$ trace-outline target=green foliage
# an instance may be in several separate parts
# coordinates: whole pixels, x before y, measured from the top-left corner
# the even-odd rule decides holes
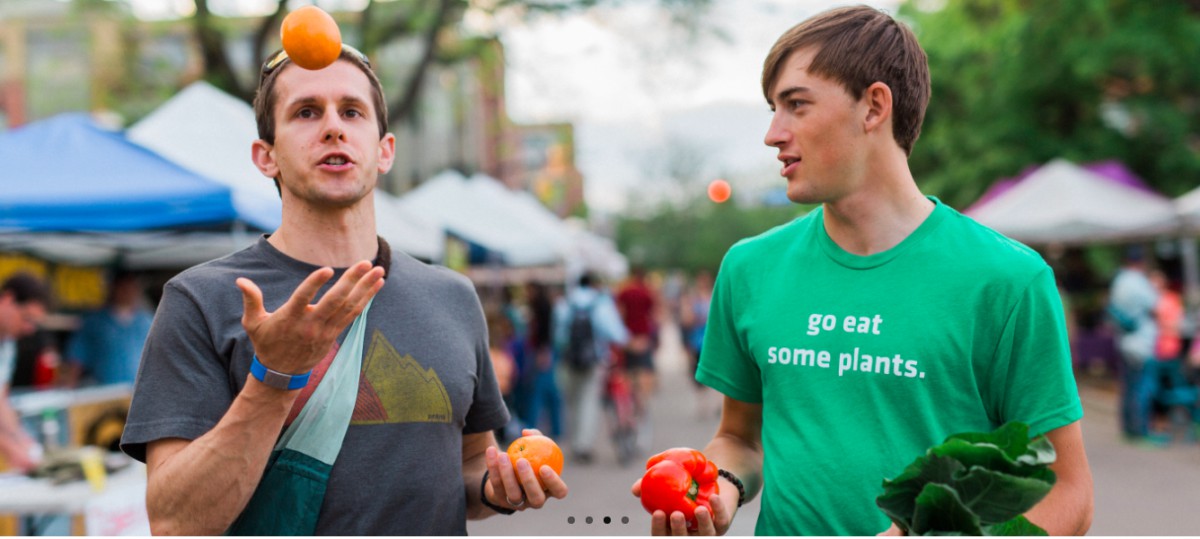
[[[702,269],[715,272],[728,249],[739,240],[756,235],[792,220],[805,211],[797,206],[773,207],[741,207],[731,202],[715,204],[705,199],[695,199],[679,208],[664,204],[647,217],[623,217],[618,220],[616,238],[619,251],[628,254],[631,262],[642,264],[650,268],[679,268],[692,272]]]
[[[911,23],[928,55],[932,80],[932,96],[921,136],[909,162],[924,190],[959,208],[970,204],[995,180],[1016,175],[1026,168],[1060,156],[1078,162],[1118,158],[1165,195],[1176,196],[1194,186],[1200,174],[1200,59],[1200,14],[1186,2],[1148,2],[1137,0],[1063,0],[1045,3],[1031,0],[949,0],[937,11],[922,11],[918,0],[910,0],[900,8],[900,17]]]
[[[1057,459],[1053,447],[1043,435],[1030,441],[1026,424],[1011,421],[990,433],[965,433],[949,436],[943,444],[931,448],[911,464],[897,478],[883,481],[884,491],[877,499],[877,505],[895,522],[910,535],[1046,535],[1044,531],[1021,516],[1047,495],[1057,479],[1048,466]]]

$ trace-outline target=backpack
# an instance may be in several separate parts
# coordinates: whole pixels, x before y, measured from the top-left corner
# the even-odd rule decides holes
[[[563,359],[568,366],[577,370],[584,370],[599,364],[601,359],[597,351],[592,315],[592,305],[582,307],[571,306],[568,324],[568,341],[564,353]]]

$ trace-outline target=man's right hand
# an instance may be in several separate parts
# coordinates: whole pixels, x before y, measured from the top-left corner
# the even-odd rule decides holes
[[[238,278],[236,283],[244,298],[244,311],[242,322],[260,362],[273,370],[287,374],[301,374],[311,371],[333,346],[338,336],[362,311],[368,302],[383,286],[384,268],[372,267],[369,261],[362,261],[350,267],[343,275],[316,304],[310,304],[320,289],[335,273],[328,267],[314,271],[298,286],[288,301],[273,312],[268,313],[264,307],[262,292],[257,285],[247,278]]]

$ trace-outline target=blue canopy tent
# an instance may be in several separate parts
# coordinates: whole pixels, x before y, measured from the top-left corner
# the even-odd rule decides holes
[[[0,231],[126,231],[226,223],[236,218],[229,188],[187,171],[150,152],[127,141],[121,134],[102,130],[86,114],[73,113],[61,115],[0,134],[0,162],[6,163],[0,170]]]
[[[126,140],[122,134],[102,129],[86,114],[70,113],[37,122],[0,134],[0,158],[5,164],[0,170],[0,248],[24,251],[56,261],[86,264],[112,263],[133,252],[183,243],[177,233],[184,230],[229,231],[244,228],[233,206],[229,188],[188,171]]]

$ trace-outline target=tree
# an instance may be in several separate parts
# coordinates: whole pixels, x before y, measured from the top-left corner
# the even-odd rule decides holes
[[[960,208],[975,200],[991,182],[1060,156],[1078,162],[1114,159],[1122,161],[1163,194],[1175,196],[1194,186],[1200,174],[1200,50],[1193,45],[1200,40],[1200,8],[1195,1],[1075,0],[1044,2],[1033,0],[948,0],[935,11],[922,10],[923,1],[911,0],[901,7],[899,16],[911,22],[929,58],[933,87],[923,131],[910,160],[912,171],[925,190]]]

